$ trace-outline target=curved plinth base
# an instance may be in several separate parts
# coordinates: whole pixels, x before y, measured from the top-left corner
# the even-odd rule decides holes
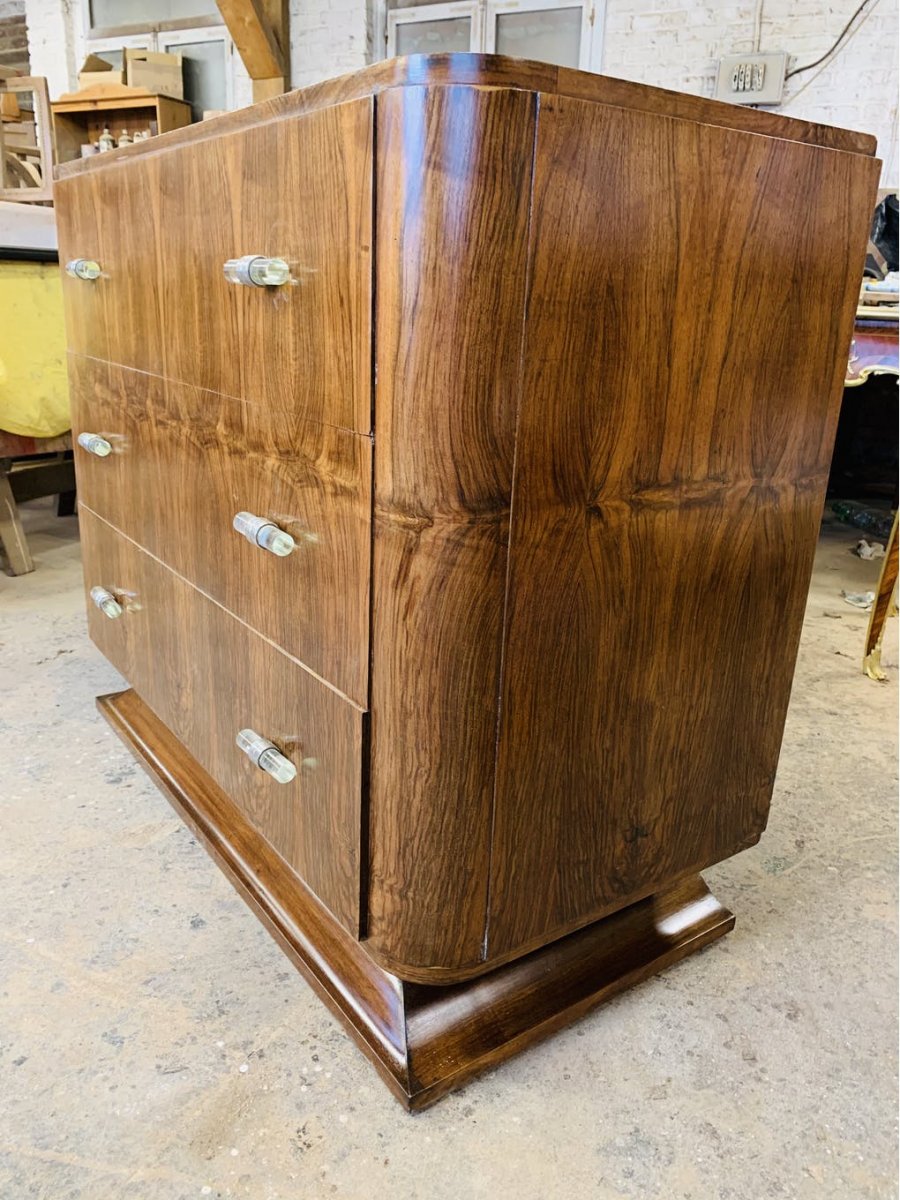
[[[464,984],[436,987],[405,982],[376,965],[363,948],[326,911],[239,812],[225,794],[132,690],[98,699],[100,709],[309,982],[340,1019],[402,1103],[411,1110],[426,1107],[448,1091],[578,1017],[601,1002],[715,940],[733,927],[734,917],[716,901],[697,875],[509,964]]]

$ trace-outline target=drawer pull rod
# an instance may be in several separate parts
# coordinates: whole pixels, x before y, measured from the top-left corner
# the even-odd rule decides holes
[[[111,454],[112,446],[105,438],[97,434],[86,432],[79,434],[77,440],[79,445],[85,450],[93,455],[103,458]]]
[[[296,544],[293,537],[266,518],[242,511],[236,514],[233,520],[233,528],[248,540],[251,544],[262,548],[279,557],[285,557],[293,551]]]
[[[101,268],[97,261],[90,259],[75,259],[67,262],[65,270],[71,277],[83,280],[95,280],[101,275]]]
[[[111,619],[116,619],[122,615],[123,609],[112,593],[108,590],[100,586],[96,586],[91,589],[90,596],[92,601],[105,616]]]
[[[279,783],[289,783],[297,776],[297,769],[291,761],[279,751],[274,744],[251,729],[243,729],[236,735],[236,744],[254,764],[266,772]]]
[[[248,255],[226,261],[223,268],[226,279],[232,283],[255,287],[282,286],[290,281],[290,266],[284,259],[276,257],[271,258],[259,255]]]

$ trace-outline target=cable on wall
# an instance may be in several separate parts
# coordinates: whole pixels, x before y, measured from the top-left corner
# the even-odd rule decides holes
[[[758,0],[754,20],[754,32],[753,47],[754,53],[759,53],[761,41],[761,28],[764,0]]]
[[[811,63],[793,69],[786,74],[785,81],[796,75],[810,70],[829,59],[839,49],[855,20],[870,4],[874,7],[879,0],[863,0],[859,5],[845,25],[838,37],[829,49],[819,58]]]
[[[821,62],[822,64],[817,72],[812,76],[794,93],[783,100],[784,105],[790,104],[824,72],[838,54],[844,50],[863,27],[878,5],[879,0],[874,0],[863,17],[846,38],[839,46],[840,38],[829,52],[831,58],[826,55],[816,63],[811,64],[802,70],[810,69]],[[797,73],[796,69],[787,75],[786,79]],[[851,20],[855,19],[856,13]]]

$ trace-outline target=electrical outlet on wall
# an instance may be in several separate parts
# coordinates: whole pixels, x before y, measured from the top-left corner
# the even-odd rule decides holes
[[[787,62],[787,53],[778,52],[726,56],[719,61],[714,98],[728,102],[749,105],[778,105],[782,99]]]

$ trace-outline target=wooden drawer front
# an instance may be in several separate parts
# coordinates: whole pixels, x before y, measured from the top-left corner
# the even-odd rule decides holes
[[[364,715],[267,642],[84,507],[80,507],[86,591],[100,585],[114,594],[125,609],[116,620],[106,616],[87,598],[91,638],[152,709],[236,803],[270,843],[350,932],[359,933],[360,799]],[[236,732],[249,727],[272,741],[299,768],[295,780],[279,784],[247,758],[235,743]]]
[[[61,258],[96,257],[104,272],[97,281],[66,280],[70,347],[76,351],[335,426],[369,433],[371,424],[370,383],[372,100],[367,99],[147,157],[126,160],[60,183]],[[291,282],[267,289],[227,282],[222,270],[226,260],[252,254],[283,258],[291,265]]]
[[[73,433],[101,433],[114,449],[101,459],[76,446],[79,494],[89,506],[360,705],[367,706],[371,485],[371,441],[365,436],[305,421],[287,413],[264,413],[256,406],[96,361],[70,356],[73,405]],[[295,538],[296,549],[283,559],[253,545],[232,529],[233,516],[243,510],[271,519]]]
[[[107,169],[59,182],[56,186],[61,266],[76,258],[95,259],[103,274],[93,281],[72,278],[62,271],[69,347],[78,353],[111,360],[159,374],[165,374],[157,244],[160,206],[158,159],[152,157],[111,165]]]

